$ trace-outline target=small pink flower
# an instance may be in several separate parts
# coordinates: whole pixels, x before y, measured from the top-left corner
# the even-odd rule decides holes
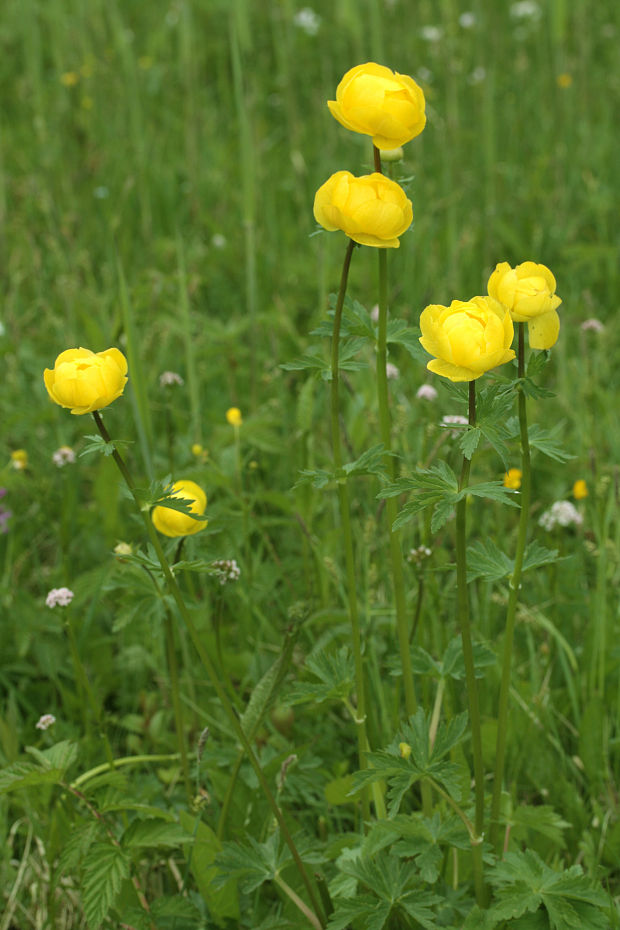
[[[604,324],[599,320],[595,318],[591,318],[582,322],[580,329],[585,332],[586,331],[591,331],[601,333],[605,330]]]
[[[436,389],[432,385],[428,384],[422,384],[416,393],[416,398],[432,401],[436,400],[438,393]]]
[[[42,730],[46,730],[56,722],[55,716],[51,714],[45,714],[40,717],[38,721],[35,725],[36,728]]]
[[[57,589],[55,588],[50,590],[46,598],[46,605],[51,608],[58,606],[68,606],[71,602],[75,594],[69,589],[65,587],[62,587]]]

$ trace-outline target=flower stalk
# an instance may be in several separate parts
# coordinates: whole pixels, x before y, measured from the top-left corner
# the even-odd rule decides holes
[[[507,735],[508,704],[516,612],[519,594],[522,568],[527,538],[527,532],[531,491],[531,468],[525,393],[521,383],[518,389],[518,409],[521,449],[521,462],[520,515],[513,573],[509,581],[509,596],[504,637],[504,644],[498,712],[498,726],[496,744],[494,777],[491,807],[490,840],[493,847],[497,849],[500,841],[500,810]],[[525,375],[525,358],[524,331],[525,323],[519,321],[517,325],[518,341],[518,378],[523,379]]]
[[[472,743],[474,771],[475,809],[474,825],[476,842],[472,841],[472,856],[476,899],[479,906],[486,907],[486,894],[483,877],[482,843],[484,826],[484,766],[482,753],[481,724],[478,689],[475,673],[467,583],[466,544],[466,496],[463,496],[456,505],[456,554],[457,576],[457,612],[462,641],[472,736]],[[469,424],[474,427],[476,420],[476,401],[475,380],[470,380],[469,385]],[[471,461],[464,455],[459,485],[459,491],[464,490],[468,486]]]
[[[342,459],[339,413],[339,351],[342,314],[351,260],[355,242],[349,239],[342,269],[340,284],[334,313],[331,362],[331,382],[330,401],[333,462],[336,475],[340,516],[345,556],[346,583],[354,660],[357,703],[352,717],[356,726],[360,769],[366,768],[365,754],[369,747],[366,724],[365,689],[361,637],[357,599],[357,590],[352,529],[351,525],[349,492],[346,477],[341,477]],[[361,793],[362,819],[364,824],[368,822],[370,813],[368,787]]]

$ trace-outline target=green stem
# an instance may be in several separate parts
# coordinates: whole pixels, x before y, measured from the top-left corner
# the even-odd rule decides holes
[[[465,494],[458,502],[456,508],[456,546],[458,619],[461,633],[465,666],[470,719],[471,721],[475,792],[475,814],[474,825],[477,842],[472,845],[472,851],[475,891],[477,903],[482,907],[486,907],[486,895],[483,878],[482,841],[484,824],[484,768],[482,752],[481,725],[477,682],[475,675],[467,584],[466,547],[466,511],[467,503]],[[475,380],[469,381],[469,422],[471,426],[475,425],[476,411]],[[464,456],[459,486],[461,491],[468,486],[471,460]]]
[[[170,687],[177,738],[177,742],[181,760],[181,766],[188,803],[191,804],[192,799],[186,743],[184,717],[180,697],[178,665],[174,637],[174,628],[171,613],[167,609],[164,623],[165,629],[167,662],[170,680]]]
[[[202,641],[184,601],[179,587],[172,573],[160,541],[148,513],[149,508],[142,503],[137,495],[133,481],[126,465],[118,450],[114,446],[113,457],[125,481],[143,520],[146,532],[158,558],[167,587],[186,626],[193,644],[201,660],[222,707],[228,718],[236,735],[248,756],[263,792],[278,824],[308,893],[313,908],[323,926],[325,922],[321,906],[283,815],[275,799],[259,761],[222,684],[209,654]],[[113,443],[98,411],[94,411],[93,416],[100,433],[106,443]]]
[[[97,723],[105,754],[111,769],[115,768],[115,761],[107,734],[104,727],[102,708],[95,695],[91,686],[85,669],[80,657],[74,630],[71,621],[68,610],[65,619],[65,627],[67,634],[78,687],[78,697],[82,707],[82,711],[86,733],[90,731],[86,709],[84,702],[84,696],[88,700]]]
[[[500,809],[507,734],[508,706],[515,622],[524,554],[526,548],[531,486],[531,477],[530,454],[525,393],[520,385],[518,395],[518,407],[521,447],[521,485],[520,516],[513,572],[509,582],[509,596],[506,621],[498,713],[498,726],[496,744],[494,777],[491,807],[490,840],[493,847],[497,849],[500,841]],[[524,323],[518,323],[518,377],[523,379],[525,372]]]
[[[341,475],[342,465],[342,455],[339,416],[339,354],[342,313],[352,255],[355,244],[353,240],[349,240],[343,264],[338,295],[334,314],[331,361],[331,429],[334,469],[336,474],[341,524],[345,558],[349,615],[351,625],[355,672],[357,703],[353,717],[357,732],[359,765],[361,770],[367,767],[365,754],[369,747],[366,726],[365,691],[361,639],[357,599],[357,585],[356,580],[352,529],[351,525],[349,492],[346,477]],[[361,794],[362,818],[364,825],[369,821],[369,791],[367,787]]]
[[[138,765],[144,763],[151,763],[176,760],[180,757],[176,754],[171,754],[141,755],[125,757],[114,760],[114,764],[112,767],[109,762],[101,764],[89,770],[78,777],[71,783],[71,787],[76,789],[89,780],[114,768],[114,769],[130,765]]]
[[[397,629],[405,695],[405,705],[408,718],[414,714],[417,708],[409,644],[410,624],[408,623],[400,532],[392,529],[398,513],[397,497],[386,498],[385,509],[387,514],[393,587],[394,591]],[[386,452],[385,461],[390,481],[395,481],[395,469],[391,438],[391,423],[386,365],[387,361],[387,251],[379,248],[379,310],[376,372],[380,434]]]

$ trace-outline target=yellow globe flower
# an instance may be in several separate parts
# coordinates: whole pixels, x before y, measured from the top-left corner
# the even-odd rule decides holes
[[[195,534],[205,527],[208,521],[204,520],[196,520],[186,514],[161,506],[156,506],[153,510],[151,516],[155,528],[161,533],[169,537],[177,537]],[[172,497],[181,498],[191,502],[190,511],[196,514],[203,514],[206,508],[207,500],[205,492],[194,482],[190,480],[179,480],[172,485]]]
[[[420,317],[421,336],[420,341],[425,350],[436,357],[426,365],[429,370],[455,382],[475,380],[489,370],[514,358],[516,353],[510,348],[513,338],[513,323],[507,309],[492,298],[477,296],[468,301],[453,300],[449,307],[438,305],[431,305],[425,308]]]
[[[318,223],[329,231],[341,230],[358,244],[382,248],[398,248],[400,244],[398,237],[407,230],[413,219],[412,205],[400,185],[380,173],[356,177],[347,171],[339,171],[332,175],[316,192],[314,203],[314,215]]]
[[[576,500],[581,500],[587,498],[589,494],[586,481],[583,479],[578,479],[573,486],[573,495]]]
[[[54,402],[78,415],[89,413],[107,406],[122,394],[127,380],[127,360],[116,347],[97,353],[83,348],[65,350],[56,359],[53,369],[44,369],[44,382],[49,395]]]
[[[230,407],[226,412],[226,419],[229,424],[235,427],[239,427],[242,423],[242,415],[240,409],[236,407]]]
[[[371,136],[374,145],[380,149],[394,149],[406,143],[423,131],[426,122],[424,93],[411,77],[397,73],[386,67],[369,61],[348,70],[337,87],[336,101],[328,101],[328,106],[333,116],[347,129]]]
[[[528,261],[513,268],[506,262],[498,263],[488,282],[488,294],[500,301],[509,311],[514,322],[528,322],[529,344],[533,349],[550,349],[558,339],[560,327],[560,318],[555,309],[563,302],[555,293],[556,283],[554,276],[546,266]]]
[[[503,483],[506,488],[517,490],[521,487],[522,471],[518,468],[511,468],[505,473]]]

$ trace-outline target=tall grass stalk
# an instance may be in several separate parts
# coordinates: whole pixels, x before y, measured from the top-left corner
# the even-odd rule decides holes
[[[208,652],[203,644],[186,605],[179,587],[171,570],[161,543],[152,523],[137,494],[131,475],[123,458],[115,447],[98,411],[94,411],[93,416],[98,429],[105,442],[114,446],[113,458],[122,475],[142,517],[146,532],[160,564],[166,585],[185,624],[193,644],[198,654],[221,705],[229,720],[236,735],[244,749],[254,770],[262,790],[278,824],[283,838],[289,849],[308,894],[312,907],[321,927],[326,926],[321,905],[307,871],[302,861],[283,814],[276,801],[259,761],[227,694]]]
[[[518,390],[518,409],[521,449],[521,506],[514,567],[509,583],[510,592],[507,610],[498,712],[498,724],[495,754],[495,767],[491,808],[490,837],[491,844],[497,848],[499,837],[501,796],[507,736],[509,694],[516,613],[519,595],[522,568],[526,544],[531,491],[531,468],[527,418],[526,399],[522,384]],[[525,375],[525,350],[524,323],[518,323],[518,376],[521,380]]]

